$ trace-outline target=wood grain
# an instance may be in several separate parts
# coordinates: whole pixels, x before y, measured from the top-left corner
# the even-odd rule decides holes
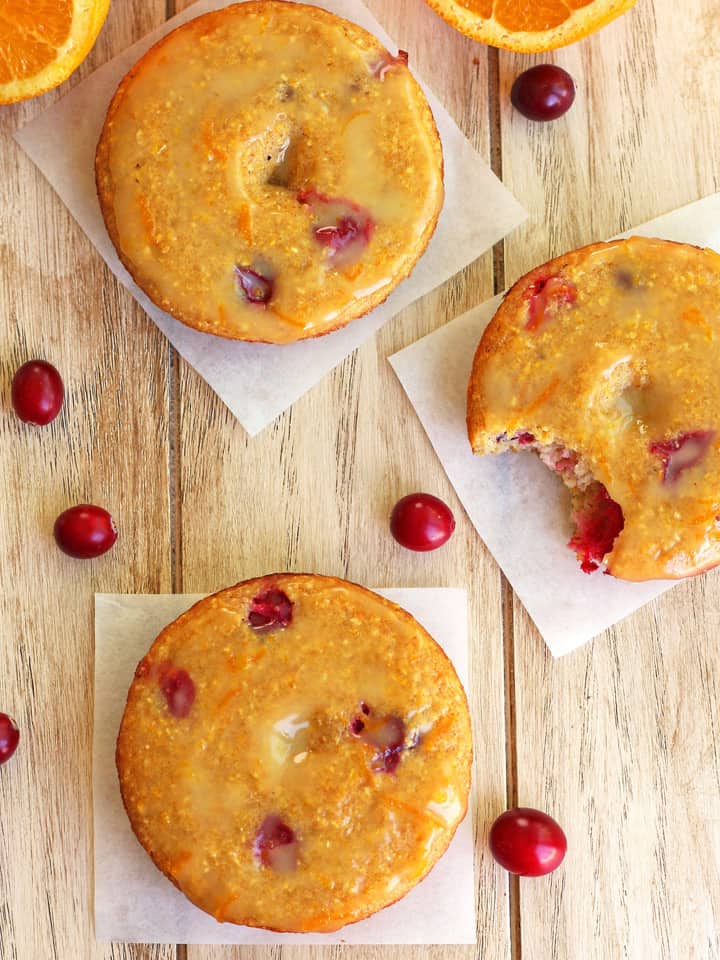
[[[446,104],[477,149],[494,163],[533,218],[499,249],[396,318],[252,442],[209,388],[173,351],[107,270],[53,193],[11,140],[10,133],[60,94],[0,110],[0,385],[0,487],[6,494],[0,520],[1,621],[0,707],[15,714],[23,731],[22,748],[0,777],[0,960],[314,960],[321,957],[517,960],[720,959],[720,687],[712,641],[720,635],[720,573],[681,586],[583,650],[554,662],[468,522],[388,363],[386,356],[445,322],[552,254],[612,234],[719,188],[720,15],[714,0],[698,0],[683,11],[671,0],[639,0],[636,10],[596,36],[548,58],[567,66],[578,82],[578,102],[566,119],[546,126],[528,124],[508,107],[513,76],[538,59],[496,53],[462,38],[417,0],[369,0],[369,5]],[[94,944],[92,924],[90,753],[92,702],[92,593],[96,591],[211,591],[248,576],[279,569],[317,570],[375,585],[468,585],[471,610],[471,697],[476,747],[473,805],[477,858],[478,948],[222,948]],[[547,880],[512,885],[486,854],[487,826],[512,797],[554,813],[567,829],[571,850],[564,868]],[[437,554],[418,556],[403,552],[387,534],[387,515],[396,498],[420,487],[448,500],[459,519],[455,538]],[[23,427],[9,409],[9,383],[15,367],[36,354],[56,362],[65,377],[69,397],[61,418],[45,431]],[[122,534],[112,555],[90,564],[67,560],[51,544],[52,520],[66,505],[88,499],[110,507]],[[184,5],[185,0],[115,0],[100,41],[68,87]]]
[[[492,292],[491,259],[488,255],[443,289],[398,316],[252,442],[200,378],[181,362],[179,384],[181,514],[178,538],[182,545],[182,590],[212,590],[243,578],[279,569],[333,573],[370,585],[464,585],[468,568],[478,572],[477,588],[471,591],[471,628],[478,641],[472,648],[472,702],[478,746],[474,798],[479,852],[486,823],[504,804],[502,613],[498,571],[473,533],[385,357]],[[437,45],[436,18],[415,0],[386,4],[375,1],[370,6],[425,76],[441,90],[450,109],[481,152],[487,157],[489,144],[485,54],[450,30]],[[431,490],[450,502],[460,522],[453,540],[437,554],[420,557],[401,550],[388,535],[387,518],[398,497],[418,488]],[[506,882],[487,857],[478,857],[478,927],[483,956],[489,960],[508,957]],[[451,960],[473,956],[474,948],[305,948],[276,949],[271,956],[302,960],[328,955],[373,960],[381,956],[441,958]],[[187,947],[188,960],[268,959],[268,949]]]
[[[515,663],[519,802],[553,813],[567,829],[570,851],[564,868],[546,881],[521,881],[522,956],[530,958],[717,958],[720,954],[720,811],[718,666],[714,643],[719,634],[720,573],[679,586],[584,649],[553,662],[520,604],[515,602]],[[713,0],[701,0],[678,21],[678,6],[666,0],[640,0],[635,10],[595,36],[547,59],[562,65],[578,80],[578,98],[567,117],[551,125],[529,124],[509,107],[509,88],[515,76],[536,60],[500,54],[503,174],[506,183],[531,212],[531,220],[505,243],[508,284],[534,265],[575,246],[609,236],[719,189],[717,156],[720,145],[718,31],[720,16]]]
[[[15,715],[21,729],[21,749],[0,775],[0,959],[9,960],[83,960],[91,957],[130,960],[172,960],[174,948],[95,945],[92,921],[91,748],[93,693],[93,595],[95,591],[162,592],[170,587],[168,491],[168,348],[155,327],[111,276],[57,197],[11,139],[12,131],[57,98],[63,89],[33,102],[0,109],[0,386],[0,484],[4,503],[0,516],[0,628],[3,667],[0,673],[0,708]],[[60,418],[48,429],[21,425],[10,408],[9,389],[14,370],[25,360],[40,356],[55,362],[66,382],[66,402]],[[108,507],[118,523],[121,535],[112,554],[93,562],[73,561],[59,552],[51,539],[54,516],[72,504],[90,501]],[[115,3],[99,43],[68,87],[108,57],[146,32],[164,16],[164,2]]]

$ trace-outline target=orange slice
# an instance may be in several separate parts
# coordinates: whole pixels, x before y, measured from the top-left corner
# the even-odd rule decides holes
[[[540,52],[554,49],[576,41],[597,30],[633,6],[637,0],[426,0],[430,7],[461,32],[474,39],[490,45],[520,52]]]
[[[107,15],[110,0],[0,0],[0,104],[7,104],[33,97],[59,85],[81,64],[91,49]]]

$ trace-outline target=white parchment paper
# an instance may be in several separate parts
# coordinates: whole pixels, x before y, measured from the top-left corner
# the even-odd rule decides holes
[[[457,273],[525,219],[526,214],[467,141],[443,106],[425,86],[443,143],[445,162],[446,201],[436,231],[426,252],[413,273],[383,305],[339,331],[316,340],[287,346],[237,343],[192,330],[157,308],[136,286],[120,262],[105,229],[95,191],[94,154],[108,104],[123,75],[152,44],[176,26],[207,11],[227,5],[227,0],[201,0],[161,26],[97,71],[48,110],[18,132],[16,139],[39,167],[112,270],[178,350],[220,396],[251,436],[258,433],[396,313]],[[370,31],[394,52],[397,47],[360,0],[305,0],[353,21]],[[118,315],[116,324],[128,326],[129,319]],[[127,330],[127,336],[141,335],[140,331]]]
[[[598,573],[589,576],[582,573],[572,551],[565,546],[571,534],[569,497],[561,482],[531,453],[479,457],[472,454],[466,434],[466,391],[476,348],[500,301],[500,296],[474,309],[391,357],[390,361],[410,399],[470,519],[499,564],[554,655],[559,656],[583,644],[671,587],[671,583],[661,580],[633,585]],[[720,192],[624,233],[651,236],[710,247],[720,252]]]
[[[219,923],[195,907],[157,870],[132,833],[121,800],[115,764],[115,745],[127,694],[136,666],[161,630],[204,595],[126,595],[98,594],[95,598],[95,698],[93,762],[95,895],[95,928],[98,941],[225,944],[344,943],[365,944],[476,943],[472,819],[469,813],[461,824],[447,852],[425,880],[400,901],[370,918],[331,934],[280,934]],[[376,591],[411,612],[448,654],[464,687],[468,686],[467,602],[465,590],[444,588],[416,589],[380,589]]]

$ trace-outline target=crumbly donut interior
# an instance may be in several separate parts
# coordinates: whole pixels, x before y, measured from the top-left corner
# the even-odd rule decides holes
[[[584,573],[592,573],[604,564],[613,547],[614,542],[624,525],[622,509],[609,495],[604,485],[595,479],[591,470],[580,454],[566,445],[560,438],[544,443],[539,442],[532,431],[519,431],[511,436],[502,433],[494,438],[495,448],[493,452],[499,453],[509,450],[516,452],[533,451],[547,468],[559,476],[571,494],[571,516],[574,526],[573,534],[568,543],[568,547],[574,550]]]

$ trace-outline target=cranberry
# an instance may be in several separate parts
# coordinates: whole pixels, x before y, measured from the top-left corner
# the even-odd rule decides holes
[[[582,503],[582,507],[571,514],[575,525],[575,531],[567,546],[574,550],[581,564],[581,570],[588,574],[593,573],[603,561],[604,556],[612,550],[615,540],[624,527],[624,517],[622,509],[618,503],[611,498],[604,485],[597,483],[593,489],[589,491]]]
[[[548,815],[536,809],[519,807],[504,812],[492,825],[489,836],[490,849],[495,860],[509,872],[528,877],[543,876],[555,870],[563,860],[567,849],[567,840],[561,827]]]
[[[559,276],[551,276],[549,277],[540,277],[530,284],[523,296],[528,302],[528,319],[525,326],[526,330],[537,330],[547,318],[548,314],[553,315],[559,307],[571,305],[577,301],[577,288],[572,282]]]
[[[34,360],[26,363],[18,369],[12,381],[11,392],[12,405],[18,417],[24,422],[39,426],[48,425],[58,414],[63,405],[64,389],[62,378],[54,366],[44,360]]]
[[[393,537],[405,548],[417,551],[428,551],[436,549],[446,543],[455,529],[455,519],[449,507],[440,499],[432,495],[418,492],[405,496],[394,506],[390,520],[390,527]]]
[[[360,705],[362,713],[354,716],[350,721],[349,728],[350,734],[376,750],[370,765],[373,772],[393,773],[399,764],[402,751],[407,748],[405,744],[406,731],[404,722],[402,718],[392,714],[376,716],[368,705],[363,701]]]
[[[54,527],[54,537],[59,548],[69,556],[80,559],[93,559],[105,553],[116,543],[118,533],[111,515],[101,507],[88,504],[81,504],[66,510],[57,517]]]
[[[274,284],[272,279],[263,275],[251,267],[236,265],[234,269],[239,291],[248,302],[263,306],[271,300],[274,288]]]
[[[161,667],[159,684],[161,691],[165,697],[171,714],[179,719],[187,717],[194,703],[196,694],[194,681],[184,669],[173,667],[169,664],[165,664]]]
[[[361,223],[353,215],[347,215],[339,217],[335,225],[324,226],[315,228],[314,235],[317,241],[322,245],[328,247],[331,256],[338,254],[354,244],[367,245],[373,232],[374,226],[373,222],[369,220]]]
[[[402,68],[403,66],[407,67],[409,62],[409,56],[407,51],[399,50],[396,57],[392,56],[389,52],[385,52],[379,61],[371,67],[371,74],[381,80],[383,80],[388,72],[398,67]]]
[[[285,628],[292,622],[292,610],[294,605],[285,592],[278,589],[269,589],[257,595],[252,601],[248,615],[248,624],[256,630],[264,630],[276,627]]]
[[[264,866],[281,873],[293,872],[297,866],[299,845],[294,831],[276,814],[269,814],[264,819],[256,835],[254,845],[254,853],[256,860]]]
[[[328,249],[328,258],[334,266],[347,266],[360,256],[372,237],[375,227],[375,223],[370,212],[354,201],[341,197],[332,197],[311,188],[299,192],[297,198],[299,203],[308,207],[314,220],[312,230],[315,241]]]
[[[13,719],[5,713],[0,713],[0,766],[8,761],[14,754],[18,745],[20,736],[18,728]]]
[[[671,485],[676,482],[683,471],[698,464],[705,456],[715,436],[715,430],[700,430],[685,433],[666,441],[656,441],[650,444],[649,451],[660,458],[663,468],[663,484]]]
[[[518,76],[514,82],[511,91],[511,100],[514,107],[526,118],[537,121],[550,121],[558,118],[569,110],[575,100],[575,88],[573,80],[569,73],[560,67],[548,63],[530,68]]]

